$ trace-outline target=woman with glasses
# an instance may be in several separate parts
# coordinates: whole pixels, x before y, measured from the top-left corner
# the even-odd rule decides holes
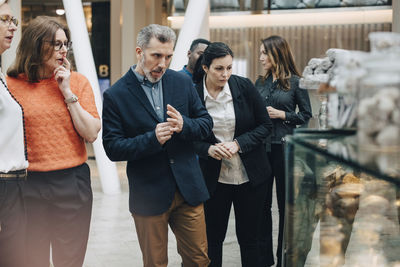
[[[27,266],[24,264],[25,224],[25,211],[22,190],[23,184],[26,178],[26,169],[28,165],[24,139],[24,127],[23,110],[8,89],[5,79],[0,69],[0,176],[0,266],[5,267],[22,267]],[[10,48],[14,33],[17,30],[18,20],[12,16],[8,1],[0,0],[0,54]]]
[[[96,110],[93,92],[87,79],[81,74],[70,71],[71,65],[67,58],[67,53],[71,46],[69,29],[55,18],[40,16],[31,21],[24,31],[18,47],[15,63],[8,71],[7,81],[11,91],[24,109],[28,152],[30,162],[24,194],[27,212],[27,261],[30,267],[38,267],[49,266],[50,246],[54,267],[75,267],[82,266],[87,244],[92,204],[92,197],[89,166],[85,163],[87,157],[85,141],[92,142],[96,139],[101,124]]]

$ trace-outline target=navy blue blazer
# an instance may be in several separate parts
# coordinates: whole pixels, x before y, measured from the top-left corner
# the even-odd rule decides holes
[[[235,128],[234,137],[239,143],[241,150],[239,154],[249,179],[250,185],[256,186],[266,181],[271,178],[271,169],[267,154],[264,148],[264,143],[267,137],[271,135],[272,127],[272,123],[262,99],[260,95],[250,80],[236,75],[231,75],[228,83],[232,94],[235,116]],[[199,155],[200,165],[209,191],[211,195],[215,191],[219,176],[222,162],[207,155],[210,146],[219,142],[213,133],[208,138],[202,141],[195,142],[196,151]],[[204,105],[204,95],[203,82],[196,84],[196,89]]]
[[[129,200],[130,212],[141,215],[160,215],[170,207],[177,187],[188,205],[196,206],[208,199],[209,195],[194,150],[193,141],[204,139],[211,134],[213,125],[212,119],[202,104],[189,77],[184,74],[169,70],[163,75],[162,80],[164,111],[164,118],[166,118],[166,105],[170,104],[180,112],[184,121],[181,133],[175,134],[162,146],[158,141],[155,134],[156,125],[161,122],[157,116],[138,80],[131,69],[126,74],[104,93],[103,112],[102,116],[103,124],[103,146],[108,157],[113,161],[127,161],[127,172],[130,193]]]

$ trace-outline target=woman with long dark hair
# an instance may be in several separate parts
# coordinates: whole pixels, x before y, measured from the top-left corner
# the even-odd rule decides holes
[[[309,97],[307,90],[299,88],[299,82],[300,74],[296,67],[292,53],[288,43],[285,39],[279,36],[271,36],[262,40],[260,47],[260,55],[259,59],[263,67],[265,73],[257,79],[255,86],[263,98],[264,104],[273,123],[273,128],[271,138],[271,145],[266,147],[268,154],[268,162],[272,169],[272,177],[269,181],[264,215],[260,225],[260,254],[261,266],[271,266],[274,264],[272,240],[272,221],[271,210],[273,182],[275,179],[277,200],[279,212],[279,230],[277,252],[277,266],[281,266],[283,232],[285,208],[285,192],[284,137],[289,134],[292,134],[296,126],[307,123],[312,115]]]
[[[222,263],[222,251],[232,203],[235,211],[236,232],[241,254],[241,262],[243,267],[253,267],[258,266],[258,234],[257,227],[259,220],[262,215],[267,183],[270,173],[266,151],[263,147],[263,143],[270,134],[271,122],[266,111],[265,106],[259,94],[249,79],[232,75],[233,53],[227,45],[218,41],[209,45],[197,62],[193,78],[199,95],[214,122],[213,133],[208,139],[195,144],[201,167],[211,198],[204,204],[208,244],[208,253],[212,267],[220,267]]]

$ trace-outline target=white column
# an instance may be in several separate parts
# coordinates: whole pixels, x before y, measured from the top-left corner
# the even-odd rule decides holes
[[[210,11],[210,7],[208,3],[206,10],[205,9],[205,14],[202,21],[200,22],[201,26],[200,32],[198,37],[197,38],[203,38],[209,40],[210,38],[210,28],[209,23]],[[193,40],[193,39],[197,39],[195,38],[194,37],[191,41],[190,39],[190,45]],[[208,2],[210,0],[204,0]],[[189,45],[188,47],[187,51],[189,49]]]
[[[121,62],[122,60],[121,44],[122,36],[122,29],[121,31],[122,23],[122,15],[121,0],[111,0],[110,3],[110,62],[110,66],[111,70],[110,75],[110,83],[113,84],[120,79],[123,74]]]
[[[179,34],[173,58],[171,63],[170,68],[176,70],[180,70],[187,62],[187,52],[189,49],[192,41],[197,38],[202,38],[209,39],[209,0],[190,0],[185,13],[184,22]]]
[[[398,0],[393,0],[392,3],[392,31],[395,32],[400,33],[400,1]]]
[[[122,18],[121,41],[121,53],[122,55],[121,60],[121,64],[122,74],[123,76],[136,61],[136,55],[135,51],[136,45],[136,39],[135,30],[138,25],[135,23],[138,16],[143,16],[142,21],[144,21],[145,12],[138,13],[136,9],[140,8],[136,2],[131,0],[122,0],[121,9],[122,7]],[[145,8],[142,2],[141,8],[143,9]]]
[[[1,64],[3,73],[5,74],[9,66],[14,62],[18,45],[21,38],[21,0],[12,0],[8,3],[11,9],[13,14],[19,21],[18,29],[14,33],[13,40],[10,48],[5,51],[1,56]]]
[[[102,112],[102,102],[96,70],[86,25],[81,0],[63,0],[64,7],[66,12],[66,16],[69,28],[71,32],[71,38],[73,43],[74,57],[78,71],[87,77],[92,87],[95,97],[96,104],[99,115],[101,116]],[[108,159],[102,145],[102,132],[100,131],[98,138],[93,144],[97,165],[99,172],[103,192],[107,194],[116,194],[120,193],[120,185],[116,165]]]

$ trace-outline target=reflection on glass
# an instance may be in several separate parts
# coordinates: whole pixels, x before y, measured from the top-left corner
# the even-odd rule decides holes
[[[389,176],[377,166],[365,166],[357,161],[357,143],[354,136],[348,138],[338,137],[331,133],[317,132],[311,134],[310,130],[307,134],[296,134],[292,137],[287,138],[287,173],[286,182],[287,188],[285,230],[285,266],[290,267],[315,266],[331,267],[348,266],[355,266],[392,267],[400,263],[400,255],[398,249],[400,245],[400,174]]]
[[[211,12],[221,12],[244,11],[256,11],[269,10],[292,9],[326,8],[349,7],[378,6],[386,5],[390,6],[393,2],[390,0],[269,0],[210,0],[210,6]],[[185,12],[185,9],[188,3],[188,0],[174,0],[173,3],[175,12]]]

